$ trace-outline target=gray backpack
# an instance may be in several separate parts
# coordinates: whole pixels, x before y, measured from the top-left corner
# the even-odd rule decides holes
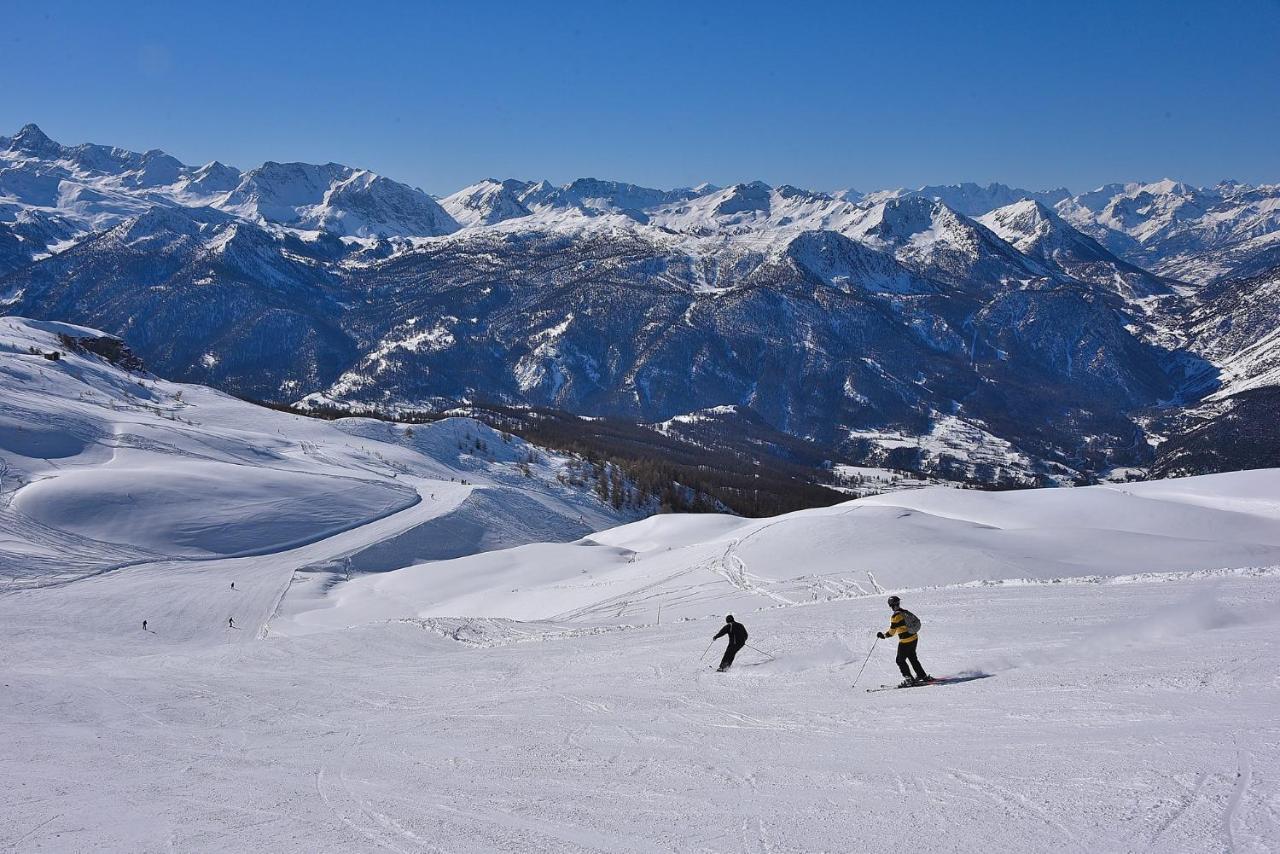
[[[899,609],[904,618],[904,625],[907,631],[911,634],[916,634],[920,631],[922,624],[920,619],[913,613],[905,609]]]

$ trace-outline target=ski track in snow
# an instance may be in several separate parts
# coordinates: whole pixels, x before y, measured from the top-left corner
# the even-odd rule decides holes
[[[1194,807],[1200,803],[1205,785],[1210,777],[1205,771],[1196,775],[1195,784],[1189,789],[1185,798],[1175,808],[1168,818],[1162,820],[1156,830],[1149,839],[1150,846],[1155,846],[1166,832],[1184,817]]]

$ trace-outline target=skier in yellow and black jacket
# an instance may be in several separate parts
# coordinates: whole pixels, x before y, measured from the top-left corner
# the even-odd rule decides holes
[[[899,641],[896,662],[904,678],[901,687],[929,682],[932,678],[924,670],[917,657],[916,653],[920,621],[915,615],[900,606],[900,598],[892,595],[887,602],[893,612],[889,629],[884,632],[878,632],[877,637],[882,639],[896,635]],[[912,675],[911,667],[914,667],[915,675]]]

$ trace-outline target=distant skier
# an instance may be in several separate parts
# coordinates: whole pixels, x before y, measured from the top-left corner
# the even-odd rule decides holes
[[[230,584],[230,588],[231,590],[235,590],[235,583],[233,580]]]
[[[887,601],[893,612],[890,627],[886,632],[877,632],[877,637],[881,639],[897,635],[899,640],[896,661],[904,678],[899,687],[905,687],[930,681],[932,677],[925,672],[917,657],[916,651],[921,622],[913,613],[900,607],[900,598],[892,595]],[[914,677],[908,664],[915,668]]]
[[[725,626],[713,637],[713,641],[723,636],[728,635],[728,644],[717,672],[725,672],[731,665],[738,651],[745,645],[748,638],[748,632],[742,624],[735,621],[733,615],[727,615],[725,619]]]
[[[146,632],[148,631],[148,621],[144,619],[142,622],[142,627],[145,633]]]
[[[228,622],[228,628],[234,629],[236,627],[234,623],[234,619],[233,617],[229,617]]]

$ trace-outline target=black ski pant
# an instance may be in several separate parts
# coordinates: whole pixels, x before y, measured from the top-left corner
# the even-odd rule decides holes
[[[916,655],[918,641],[914,640],[909,642],[899,642],[897,651],[896,662],[903,676],[908,679],[915,678],[923,678],[926,674]],[[914,667],[915,673],[914,677],[907,663]]]
[[[737,653],[745,644],[743,643],[737,643],[730,641],[727,647],[720,664],[720,669],[727,669],[732,663]]]

